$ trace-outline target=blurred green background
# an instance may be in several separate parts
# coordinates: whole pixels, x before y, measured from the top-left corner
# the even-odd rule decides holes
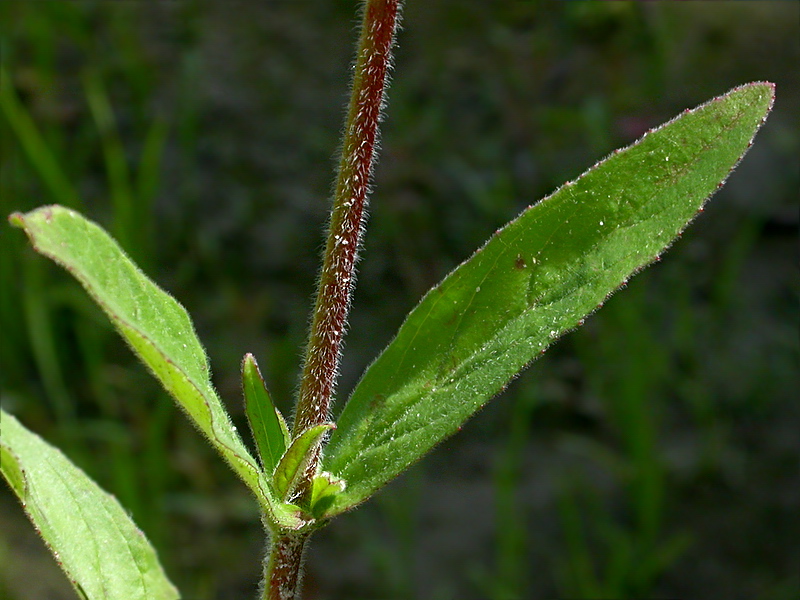
[[[362,263],[342,371],[342,399],[423,293],[521,209],[652,127],[747,80],[777,82],[776,108],[743,164],[663,262],[639,275],[580,330],[567,336],[449,441],[370,502],[315,536],[305,565],[308,599],[708,598],[789,600],[800,597],[800,476],[797,230],[800,4],[793,2],[540,2],[517,0],[409,1],[405,9]],[[327,209],[356,29],[355,0],[230,2],[86,2],[6,0],[0,4],[0,214],[56,202],[77,208],[112,231],[144,270],[188,307],[216,370],[214,380],[241,431],[245,431],[238,376],[240,357],[253,351],[282,410],[291,410]],[[0,224],[0,397],[3,407],[64,452],[121,501],[161,552],[166,569],[187,600],[255,598],[263,546],[255,503],[124,346],[75,282],[48,261],[33,254],[21,232]],[[6,487],[0,485],[0,598],[58,600],[75,596]]]

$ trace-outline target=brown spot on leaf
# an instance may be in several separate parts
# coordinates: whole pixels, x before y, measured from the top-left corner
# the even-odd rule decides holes
[[[526,268],[526,263],[524,259],[521,254],[520,256],[519,253],[515,259],[515,260],[514,264],[515,268],[521,270]]]
[[[380,394],[376,394],[370,402],[370,409],[375,410],[381,407],[385,403],[386,397]]]

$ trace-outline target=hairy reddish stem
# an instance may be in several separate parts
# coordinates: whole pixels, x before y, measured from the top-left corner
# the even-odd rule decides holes
[[[323,423],[327,420],[337,374],[342,339],[345,330],[355,276],[355,265],[362,232],[370,180],[378,137],[380,119],[398,16],[399,0],[368,0],[365,6],[339,168],[325,252],[319,282],[297,406],[293,431],[295,437],[310,427]]]
[[[355,265],[363,228],[370,181],[379,134],[379,125],[398,18],[400,0],[368,0],[365,4],[339,166],[325,252],[321,269],[292,433],[295,438],[309,428],[327,421],[336,380],[342,340],[345,331],[355,277]],[[265,566],[262,600],[294,600],[299,597],[302,557],[309,533],[299,534],[288,531],[274,532]],[[318,468],[320,452],[316,451],[293,493],[295,503],[302,505],[308,502],[313,478]]]
[[[264,579],[265,587],[263,591],[262,600],[293,600],[298,597],[300,588],[302,559],[306,542],[309,534],[296,535],[291,534],[287,535],[276,535],[271,542],[270,555],[265,565]]]

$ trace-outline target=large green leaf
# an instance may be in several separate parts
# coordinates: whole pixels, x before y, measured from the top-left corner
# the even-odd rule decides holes
[[[333,515],[361,502],[455,430],[563,333],[577,326],[634,273],[655,260],[696,215],[742,157],[770,109],[774,94],[773,84],[758,83],[742,86],[672,120],[623,150],[619,150],[520,215],[426,295],[408,317],[391,344],[366,371],[339,418],[324,457],[323,468],[346,481],[346,489],[337,496],[327,515]]]
[[[263,477],[256,462],[247,450],[227,414],[211,383],[208,360],[187,313],[181,305],[149,279],[132,263],[119,246],[102,228],[73,211],[57,205],[40,208],[26,214],[14,213],[9,219],[11,223],[23,228],[37,251],[65,267],[85,288],[106,313],[127,342],[199,428],[258,497],[262,498]]]
[[[169,600],[178,598],[179,594],[167,578],[152,547],[115,498],[104,491],[59,451],[25,428],[12,416],[0,409],[0,471],[21,501],[24,509],[78,592],[89,600]]]

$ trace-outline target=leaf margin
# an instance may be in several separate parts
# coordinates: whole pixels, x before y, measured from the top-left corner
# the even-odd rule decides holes
[[[0,472],[20,502],[25,513],[78,594],[83,594],[89,600],[178,600],[179,592],[167,577],[153,547],[114,496],[105,491],[57,448],[21,424],[15,416],[0,408]],[[98,556],[108,565],[107,553],[110,543],[120,544],[118,534],[132,555],[121,564],[131,567],[122,573],[123,579],[129,579],[134,572],[139,574],[142,595],[131,596],[130,590],[108,596],[107,581],[119,581],[120,571],[106,566],[78,564],[81,560],[76,558],[80,544],[72,542],[64,543],[64,532],[74,533],[75,519],[91,534],[97,534],[95,545],[104,549]],[[52,506],[42,499],[56,490],[41,486],[42,470],[55,470],[57,465],[59,482],[72,491],[83,490],[79,493],[67,494],[67,501],[72,500],[76,508],[70,511],[70,527],[59,527]],[[104,516],[107,528],[101,529],[95,517],[90,524],[85,518],[83,497],[90,493],[94,509],[101,505],[99,512]],[[102,592],[95,592],[98,586],[97,582],[86,579],[100,574]],[[29,455],[30,449],[22,445],[34,445],[34,460]],[[121,526],[127,528],[129,536],[122,533]],[[150,564],[143,572],[143,561]],[[97,572],[92,576],[93,566]],[[39,465],[35,459],[41,459]]]
[[[335,505],[325,512],[327,516],[334,516],[353,508],[366,500],[384,485],[397,476],[441,442],[459,429],[463,420],[400,468],[360,495],[353,495],[352,490],[358,487],[359,482],[348,476],[347,465],[348,458],[358,460],[358,450],[352,451],[344,459],[337,455],[337,442],[357,428],[364,436],[371,428],[375,417],[367,412],[363,417],[353,422],[348,421],[348,410],[352,410],[353,400],[370,372],[398,339],[411,319],[439,289],[448,280],[474,259],[502,233],[533,209],[558,195],[620,154],[639,145],[651,134],[666,128],[689,114],[698,113],[702,109],[727,99],[735,94],[759,88],[762,95],[759,100],[766,99],[762,115],[751,131],[749,140],[714,188],[708,191],[700,201],[694,215],[683,222],[669,241],[655,254],[645,258],[616,287],[612,288],[598,304],[570,325],[564,328],[538,349],[529,360],[471,411],[464,420],[470,417],[504,389],[508,382],[520,374],[557,339],[583,323],[584,319],[602,306],[606,299],[626,284],[628,279],[659,259],[701,211],[706,203],[725,182],[747,153],[756,135],[772,110],[775,97],[775,85],[770,82],[758,81],[738,86],[691,109],[687,109],[668,121],[650,130],[633,143],[614,151],[591,167],[574,180],[569,181],[541,200],[529,206],[510,222],[499,229],[476,251],[460,264],[441,281],[429,290],[406,317],[399,330],[377,357],[365,370],[337,419],[338,429],[332,434],[323,459],[322,468],[347,481],[348,489],[337,496]]]

